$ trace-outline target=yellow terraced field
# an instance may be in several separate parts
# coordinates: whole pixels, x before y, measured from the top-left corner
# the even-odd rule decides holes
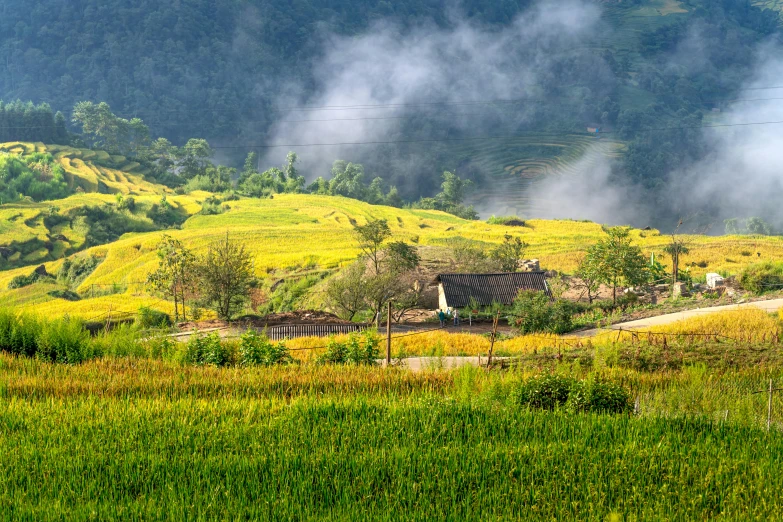
[[[0,144],[0,152],[5,152],[17,154],[29,154],[35,152],[49,152],[62,165],[73,187],[79,187],[86,192],[97,192],[120,193],[127,195],[167,194],[173,192],[166,187],[146,181],[138,163],[134,162],[128,162],[124,156],[111,156],[103,151],[95,151],[56,145],[45,145],[41,143],[13,143]]]
[[[230,202],[231,209],[224,214],[212,216],[194,215],[180,229],[167,232],[197,251],[203,252],[209,243],[229,233],[235,238],[244,241],[255,257],[255,271],[262,278],[271,270],[284,271],[314,263],[322,268],[335,268],[354,259],[358,253],[352,234],[353,223],[363,223],[370,219],[383,218],[388,220],[396,238],[417,242],[420,246],[441,245],[449,238],[461,237],[496,243],[507,233],[521,236],[529,246],[526,255],[540,259],[545,268],[568,272],[573,271],[586,248],[598,240],[602,233],[600,224],[569,221],[529,220],[527,228],[511,227],[466,221],[440,212],[399,209],[370,205],[346,198],[308,195],[279,195],[271,200],[244,199]],[[143,281],[157,264],[155,248],[163,232],[127,235],[114,243],[87,250],[106,259],[78,290],[88,294],[91,288],[105,289],[118,284],[119,295],[84,300],[73,303],[57,300],[52,304],[46,294],[28,289],[0,291],[0,298],[5,302],[47,311],[47,313],[88,315],[107,311],[110,305],[116,309],[134,309],[143,304],[159,308],[164,305],[146,295]],[[693,236],[689,238],[691,252],[683,262],[706,264],[706,268],[692,267],[694,275],[720,270],[734,272],[758,260],[783,259],[783,240],[775,237],[728,236],[724,237]],[[660,253],[669,240],[655,231],[633,231],[633,237],[646,253]],[[175,197],[169,200],[196,212],[207,193]],[[13,276],[30,273],[30,267],[0,273],[0,289],[5,289]],[[46,264],[50,272],[56,271],[59,261]],[[32,209],[20,209],[22,222]],[[7,224],[2,234],[17,234]],[[78,197],[112,198],[106,195],[83,195]],[[13,213],[13,209],[2,209],[0,217]],[[67,204],[70,198],[58,204]]]

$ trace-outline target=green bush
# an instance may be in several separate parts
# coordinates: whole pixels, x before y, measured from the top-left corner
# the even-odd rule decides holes
[[[136,317],[136,325],[142,329],[163,329],[171,327],[173,323],[170,316],[163,312],[147,307],[140,307]]]
[[[783,263],[769,261],[748,266],[744,269],[739,276],[738,280],[741,286],[746,290],[759,294],[766,292],[783,289]]]
[[[9,290],[13,289],[17,289],[32,285],[42,279],[42,276],[35,272],[30,274],[25,276],[25,275],[16,276],[12,278],[8,285]]]
[[[550,373],[536,375],[520,382],[512,389],[511,398],[513,403],[531,408],[551,410],[563,408],[572,413],[586,412],[599,413],[625,413],[632,409],[630,393],[622,386],[599,377],[592,376],[585,380],[581,381],[565,376]]]
[[[593,377],[586,380],[575,382],[571,388],[566,406],[570,412],[623,413],[631,411],[632,407],[630,394],[626,389],[619,385],[597,377]]]
[[[573,329],[572,317],[577,310],[574,304],[562,299],[554,301],[550,300],[548,296],[542,292],[530,291],[521,291],[514,303],[512,309],[512,324],[523,334],[543,332],[559,334],[565,333]]]
[[[342,343],[337,341],[335,337],[330,338],[326,352],[317,359],[319,363],[339,364],[375,365],[379,356],[379,348],[380,341],[374,331],[367,330],[360,335],[355,333],[350,335],[348,340]]]
[[[0,309],[0,351],[18,355],[22,355],[30,357],[34,356],[38,348],[38,335],[42,326],[40,321],[32,315],[18,315],[7,309]]]
[[[58,278],[72,285],[76,285],[88,277],[104,259],[91,255],[87,256],[81,256],[74,259],[65,259],[59,269],[57,274]]]
[[[80,321],[66,318],[41,323],[41,328],[38,336],[36,358],[50,362],[56,362],[72,364],[79,363],[96,355],[91,344],[89,333]]]
[[[516,404],[528,406],[532,408],[552,410],[564,406],[568,400],[570,391],[574,383],[574,379],[556,374],[540,374],[521,382],[515,389],[512,394],[512,399]]]
[[[92,351],[95,356],[134,357],[142,357],[146,355],[146,350],[140,340],[138,330],[131,325],[127,324],[122,324],[110,331],[101,331],[92,341]]]
[[[249,330],[241,336],[239,348],[239,357],[240,363],[244,366],[255,366],[257,365],[268,366],[280,364],[291,364],[293,360],[287,348],[284,343],[273,344],[266,335],[261,335],[254,330]]]
[[[205,336],[202,336],[197,333],[191,336],[185,347],[181,361],[189,364],[223,366],[227,365],[231,359],[231,353],[227,345],[222,342],[218,333],[215,332]]]

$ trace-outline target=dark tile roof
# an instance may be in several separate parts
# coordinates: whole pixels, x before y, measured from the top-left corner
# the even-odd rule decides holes
[[[527,290],[544,291],[551,299],[551,293],[546,282],[545,274],[542,270],[538,272],[502,273],[494,274],[442,274],[438,276],[438,280],[443,286],[448,307],[462,308],[468,306],[472,296],[480,306],[488,306],[495,302],[505,305],[511,305],[520,290]]]

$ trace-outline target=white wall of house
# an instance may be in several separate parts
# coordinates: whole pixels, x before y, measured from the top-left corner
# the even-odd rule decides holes
[[[438,309],[441,310],[446,311],[449,309],[445,294],[443,282],[438,285]]]

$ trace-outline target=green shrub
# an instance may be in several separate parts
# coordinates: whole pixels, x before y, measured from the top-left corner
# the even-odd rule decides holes
[[[173,323],[170,316],[163,312],[147,307],[140,307],[136,317],[136,325],[142,329],[163,329],[171,327]]]
[[[80,321],[66,318],[42,323],[38,338],[38,349],[35,356],[46,361],[73,364],[79,363],[96,355],[92,348],[89,333]]]
[[[748,266],[744,269],[739,276],[738,280],[741,286],[746,290],[759,294],[770,291],[783,289],[783,263],[769,261]]]
[[[624,413],[632,409],[630,393],[621,386],[598,377],[594,377],[583,381],[577,381],[572,385],[566,406],[571,412]]]
[[[284,343],[273,344],[266,335],[261,335],[254,330],[249,330],[241,336],[239,348],[239,361],[244,366],[255,366],[257,365],[268,366],[280,364],[289,364],[293,362],[289,352]]]
[[[215,332],[205,336],[202,336],[197,333],[191,336],[186,346],[180,361],[191,364],[202,365],[207,364],[217,366],[225,366],[230,362],[231,354],[227,346],[222,342],[218,333]]]
[[[540,374],[523,381],[518,385],[512,394],[512,399],[516,404],[528,406],[532,408],[552,410],[564,406],[568,400],[570,391],[574,383],[574,379],[556,374]]]
[[[8,285],[9,290],[13,289],[17,289],[32,285],[42,279],[42,276],[35,272],[30,274],[25,276],[25,275],[16,276],[12,278]]]
[[[41,322],[35,317],[30,315],[18,315],[9,310],[3,309],[0,312],[0,351],[20,355],[31,357],[35,356],[38,346],[38,335],[42,326]]]
[[[514,302],[512,310],[513,319],[512,323],[522,334],[542,332],[561,334],[573,330],[572,317],[577,310],[573,304],[565,300],[552,301],[544,292],[528,291],[522,291]]]
[[[92,342],[93,346],[92,351],[97,356],[130,357],[142,357],[146,355],[146,351],[140,340],[138,330],[131,325],[127,324],[121,324],[115,329],[108,331],[101,331]]]
[[[47,293],[52,297],[69,301],[73,302],[81,300],[81,296],[75,292],[68,290],[55,290]]]
[[[347,341],[342,343],[337,341],[335,337],[330,337],[326,352],[317,359],[321,363],[338,364],[375,365],[379,356],[379,348],[380,341],[374,331],[368,330],[360,334],[352,333]]]
[[[73,285],[80,283],[90,275],[98,266],[104,260],[93,255],[82,256],[72,259],[65,259],[59,269],[57,275],[59,279]]]
[[[520,382],[512,389],[511,398],[513,403],[530,408],[552,410],[564,407],[568,411],[574,413],[584,412],[599,413],[625,413],[632,409],[630,393],[622,386],[599,377],[592,376],[582,382],[566,376],[549,373],[536,375]]]

